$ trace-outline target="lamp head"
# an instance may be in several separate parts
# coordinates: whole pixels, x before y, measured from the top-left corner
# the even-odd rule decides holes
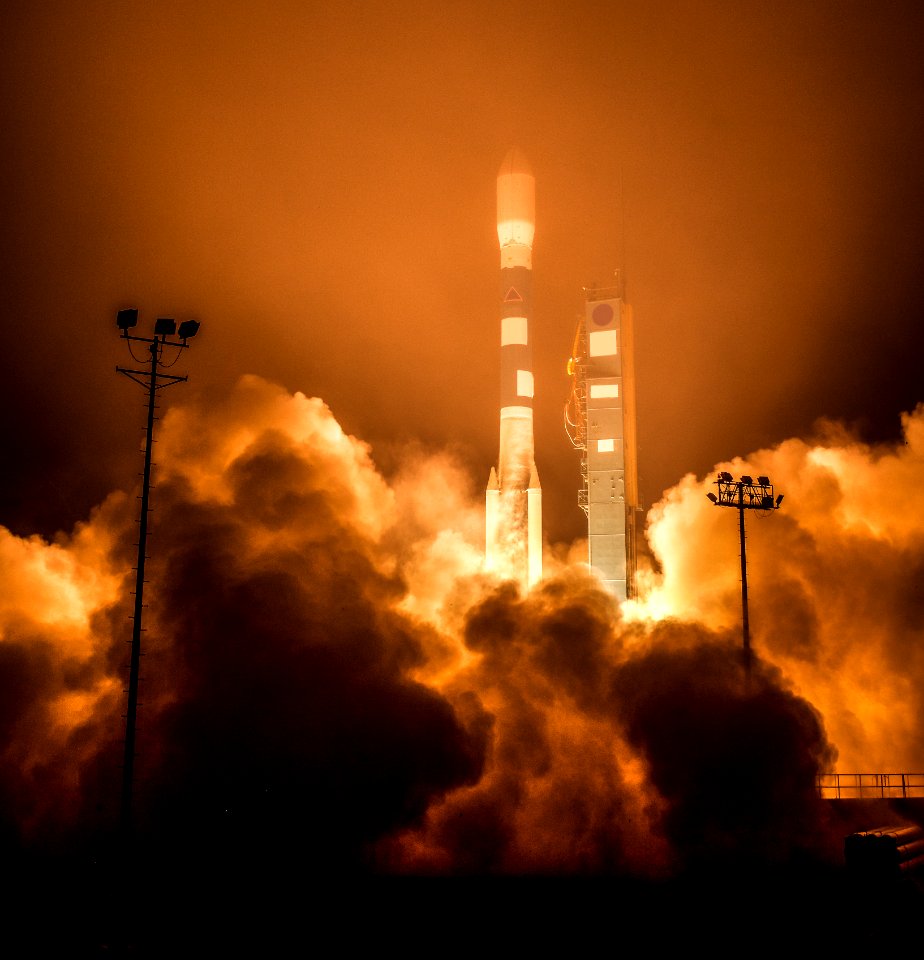
[[[117,312],[117,324],[118,328],[124,331],[136,326],[138,321],[138,309],[124,309]]]
[[[172,336],[176,331],[176,321],[171,318],[158,318],[155,323],[154,331],[156,336]]]
[[[193,320],[185,320],[180,325],[178,331],[178,335],[181,339],[186,340],[195,336],[199,329],[200,325],[199,321]]]

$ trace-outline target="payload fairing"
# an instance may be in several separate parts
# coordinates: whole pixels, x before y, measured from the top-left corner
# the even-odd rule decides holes
[[[492,468],[486,492],[486,568],[532,587],[542,577],[542,542],[541,489],[534,459],[533,422],[534,379],[532,370],[531,295],[532,248],[535,225],[535,179],[521,151],[510,149],[497,177],[497,228],[500,251],[501,297],[501,332],[500,439],[497,469]]]

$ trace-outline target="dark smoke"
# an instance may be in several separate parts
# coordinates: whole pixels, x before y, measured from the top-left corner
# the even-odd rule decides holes
[[[649,629],[616,621],[611,601],[587,575],[572,571],[547,582],[525,599],[510,584],[495,591],[469,612],[464,642],[480,659],[457,683],[459,690],[471,684],[495,713],[493,748],[485,777],[476,788],[459,792],[431,813],[427,831],[405,847],[404,869],[506,874],[671,876],[689,870],[786,863],[799,856],[823,860],[832,856],[831,837],[815,787],[817,773],[832,766],[835,755],[816,710],[790,692],[774,668],[757,662],[749,684],[745,681],[740,650],[733,638],[670,620]]]
[[[436,798],[481,776],[489,720],[473,696],[456,712],[443,696],[414,678],[435,631],[395,609],[407,589],[377,542],[391,496],[357,443],[346,437],[320,403],[294,399],[253,378],[213,418],[179,412],[162,427],[160,456],[179,446],[186,455],[174,471],[162,468],[155,492],[144,628],[134,809],[137,842],[154,857],[207,864],[302,858],[318,869],[358,869],[370,841],[418,821]],[[0,834],[7,851],[106,849],[118,817],[125,684],[135,548],[134,499],[117,498],[72,537],[56,545],[30,543],[40,560],[19,601],[39,622],[8,620],[0,652],[2,759],[0,763]],[[119,571],[86,628],[65,603],[71,627],[49,627],[44,574],[61,566],[58,591],[87,586],[91,562],[101,576]],[[54,718],[62,700],[81,690],[94,693],[89,717],[60,723]]]
[[[228,473],[232,501],[226,505],[190,505],[178,483],[158,491],[166,505],[161,523],[173,531],[162,562],[165,576],[157,630],[170,641],[154,653],[159,665],[152,679],[171,693],[150,733],[159,761],[150,787],[150,829],[180,837],[183,844],[228,845],[267,855],[282,849],[310,853],[313,862],[357,866],[365,844],[390,831],[413,824],[447,790],[479,779],[485,748],[477,717],[468,731],[442,696],[410,678],[410,671],[424,660],[419,628],[390,608],[401,594],[401,584],[376,571],[367,544],[340,516],[309,456],[282,437],[267,437],[239,459]],[[269,541],[255,551],[253,539],[264,534]]]
[[[628,742],[644,756],[650,780],[664,804],[658,825],[686,866],[764,865],[786,863],[801,854],[823,855],[830,840],[815,783],[818,773],[832,768],[837,754],[827,740],[822,720],[810,704],[785,689],[778,671],[759,661],[753,664],[748,681],[743,678],[741,653],[733,638],[715,636],[702,629],[669,622],[654,629],[648,651],[623,663],[612,678],[611,701]]]

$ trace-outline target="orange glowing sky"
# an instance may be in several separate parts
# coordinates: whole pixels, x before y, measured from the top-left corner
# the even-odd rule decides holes
[[[623,270],[636,319],[641,494],[646,508],[688,471],[701,473],[723,459],[808,431],[820,415],[858,423],[870,439],[899,436],[899,415],[920,400],[922,187],[921,9],[916,5],[657,3],[363,4],[359,7],[302,2],[117,4],[6,4],[0,31],[4,149],[0,155],[6,342],[2,360],[2,439],[9,465],[0,481],[4,523],[20,533],[66,529],[134,471],[136,407],[112,367],[122,360],[111,319],[118,306],[138,305],[144,315],[196,316],[204,328],[188,360],[187,396],[209,398],[249,371],[326,400],[345,429],[370,441],[383,469],[393,469],[395,444],[409,438],[457,447],[478,485],[496,456],[498,337],[494,177],[507,148],[519,145],[538,176],[535,272],[536,458],[545,493],[545,526],[553,542],[581,535],[578,462],[561,428],[567,358],[583,286]]]

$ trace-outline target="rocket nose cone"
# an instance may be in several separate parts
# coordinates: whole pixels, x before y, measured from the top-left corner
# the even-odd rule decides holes
[[[518,148],[511,148],[506,156],[497,177],[497,222],[499,243],[502,250],[511,246],[532,248],[535,219],[535,178],[523,153]]]
[[[533,176],[533,172],[528,161],[522,151],[516,147],[512,147],[508,152],[505,157],[498,173],[498,178],[511,175],[522,174]]]

